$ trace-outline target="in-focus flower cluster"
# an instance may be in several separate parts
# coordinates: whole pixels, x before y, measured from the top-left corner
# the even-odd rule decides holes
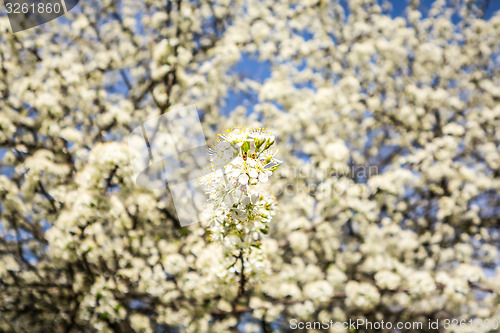
[[[275,137],[265,129],[234,128],[219,136],[218,140],[210,149],[211,163],[210,167],[212,172],[202,177],[201,182],[205,187],[209,200],[205,214],[209,222],[209,230],[211,234],[211,239],[224,245],[229,254],[238,255],[243,249],[259,248],[261,235],[267,233],[268,225],[274,215],[276,204],[275,198],[260,185],[265,183],[282,162],[275,157],[278,151],[275,144]]]

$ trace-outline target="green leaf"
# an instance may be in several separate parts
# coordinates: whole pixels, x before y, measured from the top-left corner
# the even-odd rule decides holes
[[[273,140],[267,139],[267,142],[264,150],[267,149],[274,144],[275,140]]]
[[[110,318],[108,317],[110,317],[108,313],[100,313],[99,316],[101,319],[106,320]]]
[[[243,152],[247,153],[249,151],[250,147],[250,143],[247,141],[245,141],[242,146],[241,148]]]
[[[258,138],[256,138],[254,139],[255,143],[256,149],[257,150],[262,146],[265,141],[266,140],[262,140]]]

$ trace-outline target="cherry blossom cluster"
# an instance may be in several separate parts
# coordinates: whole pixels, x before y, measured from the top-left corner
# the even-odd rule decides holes
[[[262,184],[266,183],[269,178],[282,162],[275,157],[278,151],[275,145],[275,137],[265,129],[234,128],[219,136],[217,141],[210,150],[212,172],[202,178],[201,182],[205,187],[209,200],[205,214],[209,222],[208,227],[212,240],[223,244],[230,253],[235,254],[244,249],[256,248],[260,246],[261,235],[267,233],[269,223],[275,213],[276,203],[275,198],[263,188]],[[223,167],[217,169],[222,163],[224,163]]]

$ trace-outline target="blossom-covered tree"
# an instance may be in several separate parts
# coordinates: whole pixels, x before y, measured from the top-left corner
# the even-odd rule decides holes
[[[291,317],[300,321],[364,319],[395,322],[450,318],[499,320],[500,274],[498,267],[500,199],[500,52],[500,15],[484,18],[487,1],[435,1],[429,11],[421,10],[418,0],[411,0],[403,17],[391,17],[386,3],[373,0],[239,1],[84,0],[62,19],[12,35],[6,16],[0,19],[0,332],[161,332],[288,331]],[[202,223],[180,228],[169,190],[147,190],[134,184],[125,137],[139,124],[177,104],[195,104],[201,112],[204,131],[213,144],[218,134],[236,126],[271,129],[284,162],[272,176],[240,159],[228,171],[235,184],[267,181],[265,194],[241,196],[241,206],[201,213]],[[238,230],[239,216],[260,209],[274,213],[270,222],[257,220],[258,235],[241,242],[224,242],[229,227]],[[259,69],[248,74],[240,69],[250,62]],[[257,249],[243,258],[248,246]],[[471,332],[496,331],[474,327]],[[230,224],[219,217],[229,214]],[[240,106],[228,107],[235,98]]]

